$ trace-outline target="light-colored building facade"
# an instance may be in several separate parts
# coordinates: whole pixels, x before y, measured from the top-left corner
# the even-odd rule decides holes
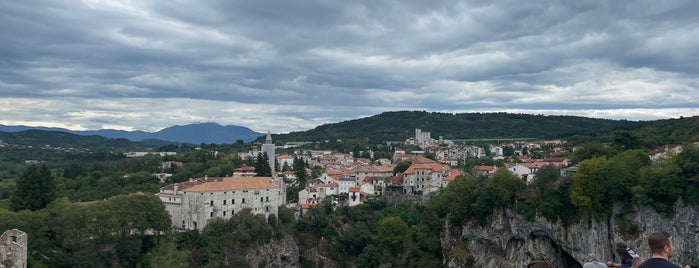
[[[28,239],[26,233],[17,229],[11,229],[3,232],[0,236],[0,266],[8,268],[27,268],[27,257]]]
[[[276,160],[275,151],[276,147],[272,140],[270,132],[268,131],[265,141],[265,142],[262,146],[262,152],[266,153],[271,170],[273,173],[276,171],[275,160]]]
[[[448,166],[441,164],[412,164],[404,173],[403,182],[404,192],[414,194],[422,194],[422,195],[437,191],[441,188],[443,183],[444,173],[448,168]]]
[[[252,213],[267,216],[272,214],[276,215],[278,207],[284,204],[286,196],[284,183],[281,179],[277,180],[270,177],[225,177],[221,178],[199,178],[188,182],[171,184],[161,188],[157,196],[164,202],[166,209],[171,214],[172,227],[193,230],[202,230],[209,221],[217,219],[227,219],[244,209],[250,209]]]

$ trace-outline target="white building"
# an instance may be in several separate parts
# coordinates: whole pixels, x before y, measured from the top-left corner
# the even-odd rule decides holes
[[[421,146],[423,146],[431,142],[431,133],[429,132],[422,132],[421,129],[417,129],[416,127],[415,132],[415,139],[416,145]]]
[[[202,230],[209,221],[216,219],[228,219],[238,212],[247,208],[251,209],[253,214],[260,214],[266,216],[272,214],[276,215],[279,206],[283,205],[286,197],[283,180],[275,180],[270,177],[225,177],[223,178],[198,178],[188,182],[171,184],[161,188],[158,196],[165,204],[166,210],[170,213],[173,227],[194,230]]]
[[[344,194],[349,193],[349,188],[357,186],[356,178],[342,176],[338,181],[339,186],[339,190],[338,194]]]
[[[404,191],[405,193],[420,194],[425,194],[437,191],[442,187],[443,183],[444,173],[448,170],[448,166],[441,164],[413,164],[404,172],[403,183]]]

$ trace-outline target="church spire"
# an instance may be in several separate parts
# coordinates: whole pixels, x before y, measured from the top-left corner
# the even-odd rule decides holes
[[[270,135],[270,131],[269,128],[266,136],[266,138],[265,143],[267,144],[271,144],[272,142],[271,133]]]

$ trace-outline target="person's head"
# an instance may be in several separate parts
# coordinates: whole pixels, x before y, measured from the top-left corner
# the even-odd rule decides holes
[[[621,242],[617,242],[616,245],[616,251],[621,260],[631,259],[631,257],[627,251],[627,246],[625,243]]]
[[[552,264],[549,262],[541,260],[534,260],[530,262],[529,262],[527,266],[527,268],[554,268],[553,264]]]
[[[670,234],[664,231],[659,231],[661,232],[652,233],[648,239],[648,243],[651,251],[654,255],[664,256],[662,257],[668,258],[672,256],[673,249],[672,244],[672,238]]]
[[[595,254],[591,253],[589,254],[588,254],[585,260],[587,262],[599,261],[599,260],[596,256]]]

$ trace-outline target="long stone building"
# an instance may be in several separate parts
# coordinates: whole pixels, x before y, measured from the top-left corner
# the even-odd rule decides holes
[[[167,210],[171,216],[172,227],[181,229],[202,230],[209,221],[216,219],[227,219],[244,209],[249,208],[253,214],[260,214],[266,216],[272,214],[277,215],[278,206],[285,204],[286,193],[283,180],[269,177],[226,177],[210,178],[209,177],[193,179],[187,182],[171,184],[160,188],[159,197],[164,203]]]

